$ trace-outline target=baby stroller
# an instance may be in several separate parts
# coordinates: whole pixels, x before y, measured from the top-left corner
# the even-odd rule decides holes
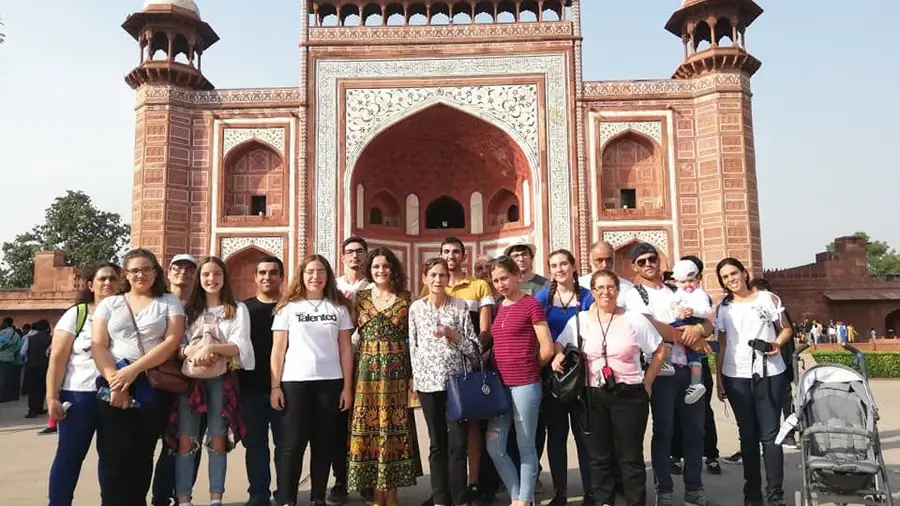
[[[795,414],[788,418],[781,432],[786,433],[795,430],[799,434],[803,483],[798,504],[808,506],[826,503],[894,506],[890,490],[877,427],[878,412],[868,381],[863,354],[851,345],[845,343],[843,347],[854,354],[857,369],[835,364],[819,364],[799,374],[800,355],[809,345],[801,346],[793,355],[795,372]]]

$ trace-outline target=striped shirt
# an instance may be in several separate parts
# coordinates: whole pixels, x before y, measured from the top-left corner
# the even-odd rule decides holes
[[[531,384],[540,380],[540,369],[538,361],[539,346],[534,328],[535,324],[546,321],[543,308],[535,298],[526,294],[513,304],[499,306],[496,319],[491,328],[494,358],[503,383],[508,386],[519,386]]]
[[[490,288],[486,281],[470,276],[466,276],[456,284],[452,285],[448,285],[445,289],[447,295],[460,299],[465,302],[471,317],[476,335],[480,335],[480,317],[479,312],[481,307],[493,305],[494,299]]]

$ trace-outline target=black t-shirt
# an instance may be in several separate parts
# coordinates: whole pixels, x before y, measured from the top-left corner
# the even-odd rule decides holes
[[[269,392],[271,388],[270,360],[273,344],[273,333],[271,329],[274,318],[273,313],[276,303],[264,303],[255,298],[246,299],[245,303],[248,309],[250,316],[251,337],[256,363],[255,369],[250,371],[240,371],[240,383],[241,389],[246,390]]]

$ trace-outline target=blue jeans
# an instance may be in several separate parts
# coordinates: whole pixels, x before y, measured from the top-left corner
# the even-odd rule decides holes
[[[61,390],[60,395],[60,402],[70,402],[72,405],[63,420],[58,421],[58,447],[50,470],[49,483],[49,506],[71,506],[84,459],[90,447],[98,422],[96,391],[69,391]],[[98,464],[98,476],[102,477],[102,459]]]
[[[766,478],[766,493],[783,493],[784,460],[782,447],[774,443],[780,426],[781,409],[786,391],[786,372],[781,374],[764,378],[757,385],[752,385],[753,380],[748,378],[734,378],[723,376],[723,385],[738,425],[744,476],[744,495],[750,497],[759,497],[761,488],[760,456],[759,449],[762,444]]]
[[[487,430],[487,449],[501,478],[509,492],[511,500],[516,501],[534,502],[534,489],[537,476],[538,462],[535,441],[538,415],[542,397],[542,386],[540,381],[527,385],[510,387],[511,412],[489,420]],[[517,470],[512,458],[506,452],[510,426],[515,423],[516,440],[521,460],[520,470]]]
[[[274,459],[277,485],[277,477],[280,472],[279,465],[283,449],[283,440],[281,420],[281,411],[272,409],[270,401],[270,391],[261,391],[245,390],[241,392],[240,403],[247,431],[243,444],[245,448],[245,462],[249,484],[248,491],[251,499],[269,500],[270,496],[272,457],[270,453],[269,438],[269,431],[271,427],[275,448],[275,455]],[[274,494],[277,504],[284,504],[280,493],[277,489]]]
[[[207,410],[208,471],[211,494],[223,494],[227,467],[227,452],[212,449],[211,438],[216,437],[225,437],[228,431],[222,413],[224,403],[223,376],[201,381],[204,387]],[[189,436],[192,440],[192,449],[187,452],[178,451],[175,461],[175,479],[176,497],[190,496],[195,478],[195,453],[200,450],[199,438],[203,414],[195,411],[190,407],[187,394],[182,394],[179,400],[178,411],[178,431],[180,436]]]
[[[651,459],[658,493],[672,493],[674,488],[671,472],[670,458],[675,417],[681,422],[684,464],[683,478],[686,491],[696,491],[702,489],[702,461],[704,434],[704,403],[699,402],[692,404],[685,404],[685,391],[690,385],[691,378],[689,368],[677,367],[675,375],[666,377],[657,377],[653,385],[651,401],[653,425],[653,431],[651,443]]]
[[[590,494],[593,489],[591,481],[590,462],[590,457],[584,431],[578,424],[574,404],[563,404],[551,396],[545,396],[542,401],[536,438],[538,462],[540,460],[546,443],[551,474],[555,491],[566,492],[567,488],[567,443],[570,427],[575,441],[580,474],[582,482],[583,491]]]

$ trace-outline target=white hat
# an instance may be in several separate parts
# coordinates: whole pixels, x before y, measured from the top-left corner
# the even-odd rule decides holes
[[[178,254],[173,257],[169,265],[171,266],[179,262],[188,262],[192,263],[195,267],[198,265],[198,261],[190,254]]]
[[[530,250],[532,257],[535,256],[536,248],[536,244],[530,243],[523,239],[519,239],[509,244],[504,250],[504,255],[509,256],[510,250],[516,247],[524,246]]]
[[[690,260],[679,260],[675,265],[673,269],[673,277],[675,281],[687,281],[696,279],[699,274],[699,270],[696,264]]]

